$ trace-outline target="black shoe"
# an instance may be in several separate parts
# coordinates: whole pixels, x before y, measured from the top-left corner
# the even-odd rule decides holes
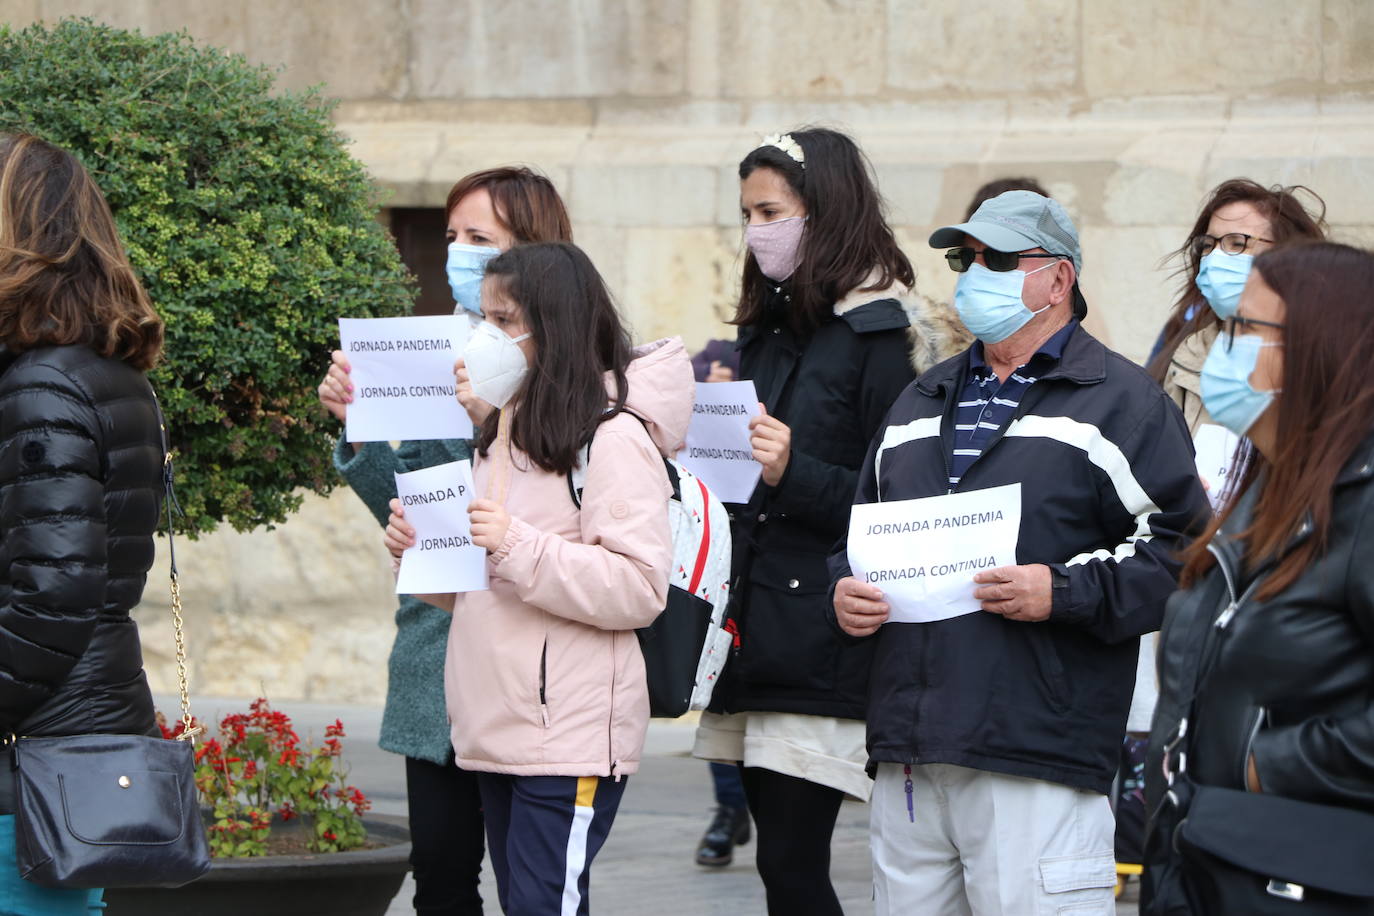
[[[719,806],[711,823],[701,840],[694,859],[698,865],[717,867],[728,866],[733,860],[733,846],[747,844],[751,834],[751,823],[747,809]]]

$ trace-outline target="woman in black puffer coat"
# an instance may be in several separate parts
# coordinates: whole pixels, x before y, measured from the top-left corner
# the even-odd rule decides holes
[[[87,172],[71,155],[32,136],[0,136],[0,735],[158,734],[136,626],[128,613],[140,599],[154,555],[153,535],[161,506],[163,450],[157,406],[145,373],[160,355],[164,330],[126,258],[108,205]],[[12,772],[6,758],[0,769],[0,913],[84,914],[99,907],[100,891],[53,890],[19,880],[15,864]]]
[[[914,378],[913,343],[922,354],[941,349],[932,330],[943,325],[927,308],[904,309],[915,275],[887,224],[870,166],[852,138],[827,128],[808,128],[765,139],[738,166],[746,246],[737,324],[741,379],[753,381],[765,415],[753,419],[751,443],[762,477],[748,504],[732,507],[732,599],[729,613],[737,638],[708,713],[701,718],[694,754],[711,760],[740,762],[747,804],[757,828],[757,865],[766,890],[768,913],[837,916],[843,912],[829,875],[832,832],[844,797],[867,800],[873,785],[866,772],[864,717],[872,646],[851,644],[836,628],[829,610],[827,556],[846,531],[860,465],[892,402]]]

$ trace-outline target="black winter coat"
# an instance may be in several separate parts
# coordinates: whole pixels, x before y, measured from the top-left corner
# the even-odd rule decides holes
[[[1016,561],[1050,566],[1053,581],[1051,617],[1035,624],[981,611],[936,622],[888,624],[860,642],[876,644],[867,720],[870,767],[879,762],[947,764],[1034,778],[1106,794],[1115,775],[1135,678],[1139,636],[1158,628],[1178,574],[1177,549],[1211,512],[1195,469],[1191,441],[1179,410],[1141,369],[1108,349],[1080,327],[1069,337],[1058,365],[1039,376],[1020,401],[1017,413],[960,479],[959,492],[1021,483],[1023,502]],[[894,405],[865,462],[855,499],[861,504],[947,494],[955,412],[969,368],[966,352],[926,372]],[[842,550],[830,560],[835,581],[851,573]]]
[[[796,338],[785,321],[785,289],[775,290],[766,321],[740,330],[741,379],[753,380],[768,411],[791,427],[791,458],[777,488],[760,483],[748,505],[731,507],[734,546],[732,615],[739,629],[738,645],[713,696],[714,711],[774,711],[862,719],[871,657],[869,646],[848,644],[828,625],[826,556],[846,530],[859,467],[868,444],[894,399],[912,380],[907,316],[896,298],[867,302],[828,320],[807,339]]]
[[[128,613],[140,599],[154,555],[153,535],[161,509],[163,452],[158,413],[150,385],[142,372],[80,346],[38,348],[17,356],[0,349],[0,732],[31,736],[103,733],[157,734],[152,701],[144,675],[138,630]]]
[[[1235,534],[1248,526],[1260,486],[1253,485],[1210,546],[1219,563],[1191,588],[1173,595],[1159,643],[1160,694],[1151,735],[1146,771],[1148,803],[1152,811],[1163,796],[1162,751],[1188,712],[1201,659],[1212,658],[1185,735],[1186,770],[1195,783],[1245,790],[1247,761],[1253,752],[1262,791],[1295,799],[1374,812],[1374,436],[1364,442],[1337,478],[1326,551],[1295,582],[1278,595],[1260,602],[1252,596],[1277,561],[1246,571]],[[1304,525],[1291,547],[1310,536],[1310,522]]]

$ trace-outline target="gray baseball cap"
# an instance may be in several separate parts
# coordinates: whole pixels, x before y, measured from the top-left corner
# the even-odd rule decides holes
[[[1082,256],[1076,229],[1062,206],[1053,199],[1031,191],[1011,190],[984,202],[966,223],[939,228],[929,237],[931,248],[947,248],[959,245],[964,235],[971,236],[992,249],[1007,252],[1017,252],[1035,248],[1071,258],[1077,274],[1082,272]]]

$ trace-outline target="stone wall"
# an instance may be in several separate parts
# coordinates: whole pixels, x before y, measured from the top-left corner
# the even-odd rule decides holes
[[[186,27],[195,37],[280,68],[287,87],[319,85],[342,100],[336,119],[395,206],[441,206],[447,188],[466,172],[499,163],[526,162],[546,170],[569,201],[577,238],[601,268],[642,338],[681,333],[692,347],[726,333],[739,265],[736,164],[763,133],[816,122],[851,130],[875,164],[900,239],[918,267],[921,293],[944,299],[954,280],[924,239],[933,226],[956,220],[979,183],[1006,174],[1034,174],[1069,208],[1081,228],[1092,329],[1134,359],[1144,356],[1173,295],[1162,257],[1183,242],[1204,191],[1228,176],[1309,185],[1325,197],[1336,237],[1374,245],[1374,4],[1364,0],[1050,0],[938,2],[923,0],[304,0],[291,4],[198,0],[0,0],[0,20],[16,24],[77,14],[151,32]],[[350,494],[315,501],[278,532],[212,536],[185,551],[199,691],[244,693],[264,682],[280,697],[379,699],[392,603],[374,524]],[[153,655],[155,677],[166,679],[167,667]]]

